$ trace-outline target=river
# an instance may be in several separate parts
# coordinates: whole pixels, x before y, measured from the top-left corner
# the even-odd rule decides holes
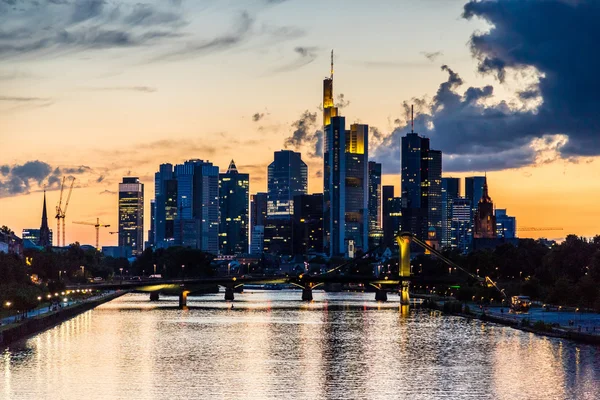
[[[298,291],[250,291],[237,295],[233,306],[223,300],[223,294],[187,298],[189,310],[178,310],[176,297],[164,297],[159,302],[149,303],[147,294],[128,294],[27,339],[1,350],[0,398],[5,400],[24,399],[330,399],[600,399],[600,348],[527,333],[507,327],[449,316],[426,310],[413,310],[407,315],[400,312],[397,296],[391,296],[388,303],[375,303],[373,293],[314,293],[315,302],[302,303]]]

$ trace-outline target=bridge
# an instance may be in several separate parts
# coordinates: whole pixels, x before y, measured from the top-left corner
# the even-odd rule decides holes
[[[186,307],[188,295],[200,292],[207,287],[217,285],[225,288],[225,300],[233,301],[235,289],[241,287],[245,284],[289,284],[302,288],[302,301],[313,301],[313,289],[329,283],[357,283],[371,286],[375,288],[375,300],[380,301],[387,301],[387,293],[399,291],[401,305],[410,305],[410,282],[417,280],[410,272],[410,244],[415,243],[449,265],[465,273],[472,278],[480,282],[495,285],[488,277],[484,279],[474,275],[450,260],[435,249],[408,232],[402,232],[396,238],[400,249],[398,276],[394,277],[386,276],[382,278],[348,274],[340,274],[343,269],[355,263],[358,259],[353,260],[331,269],[323,273],[312,275],[305,273],[292,276],[287,275],[283,276],[235,276],[176,279],[153,279],[141,281],[127,281],[100,283],[76,284],[65,286],[69,290],[83,289],[108,290],[133,290],[141,292],[150,292],[150,300],[158,300],[159,293],[178,295],[180,308]],[[365,257],[378,248],[373,248],[361,257]]]

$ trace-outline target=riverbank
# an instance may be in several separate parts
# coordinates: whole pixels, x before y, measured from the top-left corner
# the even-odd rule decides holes
[[[59,311],[51,312],[30,318],[20,322],[0,327],[0,348],[13,342],[48,329],[75,316],[121,296],[130,291],[118,291],[116,292],[107,294],[103,296],[72,305],[64,308]]]
[[[483,312],[479,313],[475,313],[463,308],[462,303],[452,302],[449,307],[448,304],[441,305],[433,301],[423,303],[425,307],[436,309],[446,314],[454,315],[469,319],[475,319],[487,322],[491,322],[507,326],[524,331],[550,337],[566,339],[588,344],[600,345],[600,335],[577,331],[578,330],[555,327],[541,320],[518,320],[508,317],[501,316]]]

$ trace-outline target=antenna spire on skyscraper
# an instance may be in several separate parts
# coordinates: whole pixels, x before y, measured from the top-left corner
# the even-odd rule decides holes
[[[414,133],[414,105],[411,105],[411,133]]]
[[[331,79],[333,79],[333,75],[334,69],[333,70],[334,57],[334,53],[332,48],[331,53],[331,70],[330,68]]]

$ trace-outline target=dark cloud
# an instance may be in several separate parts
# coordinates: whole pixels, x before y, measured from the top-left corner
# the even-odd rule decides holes
[[[335,105],[338,109],[341,109],[349,106],[350,105],[350,101],[345,99],[345,95],[342,93],[340,93],[337,97],[337,101]]]
[[[16,96],[0,96],[0,101],[11,102],[19,103],[30,102],[46,102],[50,100],[49,98],[32,97]]]
[[[101,192],[98,193],[101,195],[113,195],[118,193],[115,191],[107,190],[107,189]]]
[[[515,94],[524,102],[536,101],[536,107],[502,101],[490,106],[495,89],[491,86],[466,88],[461,95],[463,82],[458,73],[447,66],[441,68],[448,73],[448,79],[440,85],[431,102],[421,101],[426,104],[415,118],[415,131],[431,138],[432,147],[444,151],[444,170],[450,171],[507,169],[551,161],[560,156],[571,161],[579,157],[600,155],[600,115],[597,111],[600,107],[600,82],[597,78],[597,72],[600,68],[600,56],[593,49],[600,34],[600,2],[587,0],[573,1],[544,1],[490,0],[486,1],[471,1],[464,6],[464,18],[480,18],[490,23],[490,30],[473,34],[470,43],[472,54],[478,61],[478,70],[485,74],[494,74],[501,85],[511,73],[521,77],[533,75],[537,80],[526,89]],[[399,154],[400,138],[411,128],[400,118],[399,125],[374,151],[375,157],[391,170],[398,172],[400,158]]]
[[[262,113],[258,113],[258,112],[252,116],[252,120],[255,122],[257,122],[261,120],[264,116],[266,114]]]
[[[90,170],[92,169],[88,166],[82,165],[75,167],[69,167],[61,168],[60,171],[64,174],[81,174],[92,171]]]
[[[306,145],[310,146],[311,148],[307,154],[311,157],[322,157],[323,153],[323,131],[318,129],[317,128],[317,113],[312,113],[307,110],[300,116],[300,118],[292,123],[294,130],[291,136],[285,139],[284,144],[285,148],[291,147],[298,149]]]
[[[180,29],[186,22],[179,7],[170,4],[158,3],[154,5],[144,4],[133,4],[121,1],[89,0],[59,1],[59,0],[40,2],[36,0],[22,0],[17,8],[5,2],[0,3],[0,57],[7,58],[29,55],[36,58],[54,56],[81,50],[131,47],[140,46],[171,38],[177,38],[182,36]]]
[[[425,57],[427,59],[431,62],[437,61],[435,60],[444,54],[443,53],[442,51],[436,51],[434,52],[421,52]]]
[[[97,183],[101,183],[105,178],[105,175],[100,175],[96,180]]]
[[[251,17],[248,12],[244,11],[239,16],[231,32],[215,37],[209,40],[205,40],[192,42],[188,42],[185,46],[158,56],[150,61],[167,61],[183,59],[198,56],[204,54],[227,50],[241,43],[250,36],[252,26],[255,19]]]
[[[7,178],[0,180],[0,197],[30,192],[29,191],[32,182],[41,185],[45,178],[46,178],[51,174],[52,170],[49,164],[38,160],[33,161],[29,161],[23,164],[10,167],[7,165],[1,166],[2,175]]]
[[[274,70],[274,72],[286,72],[295,70],[300,68],[311,63],[316,59],[318,47],[300,47],[294,47],[294,51],[297,55],[297,59],[285,65],[279,67]]]

